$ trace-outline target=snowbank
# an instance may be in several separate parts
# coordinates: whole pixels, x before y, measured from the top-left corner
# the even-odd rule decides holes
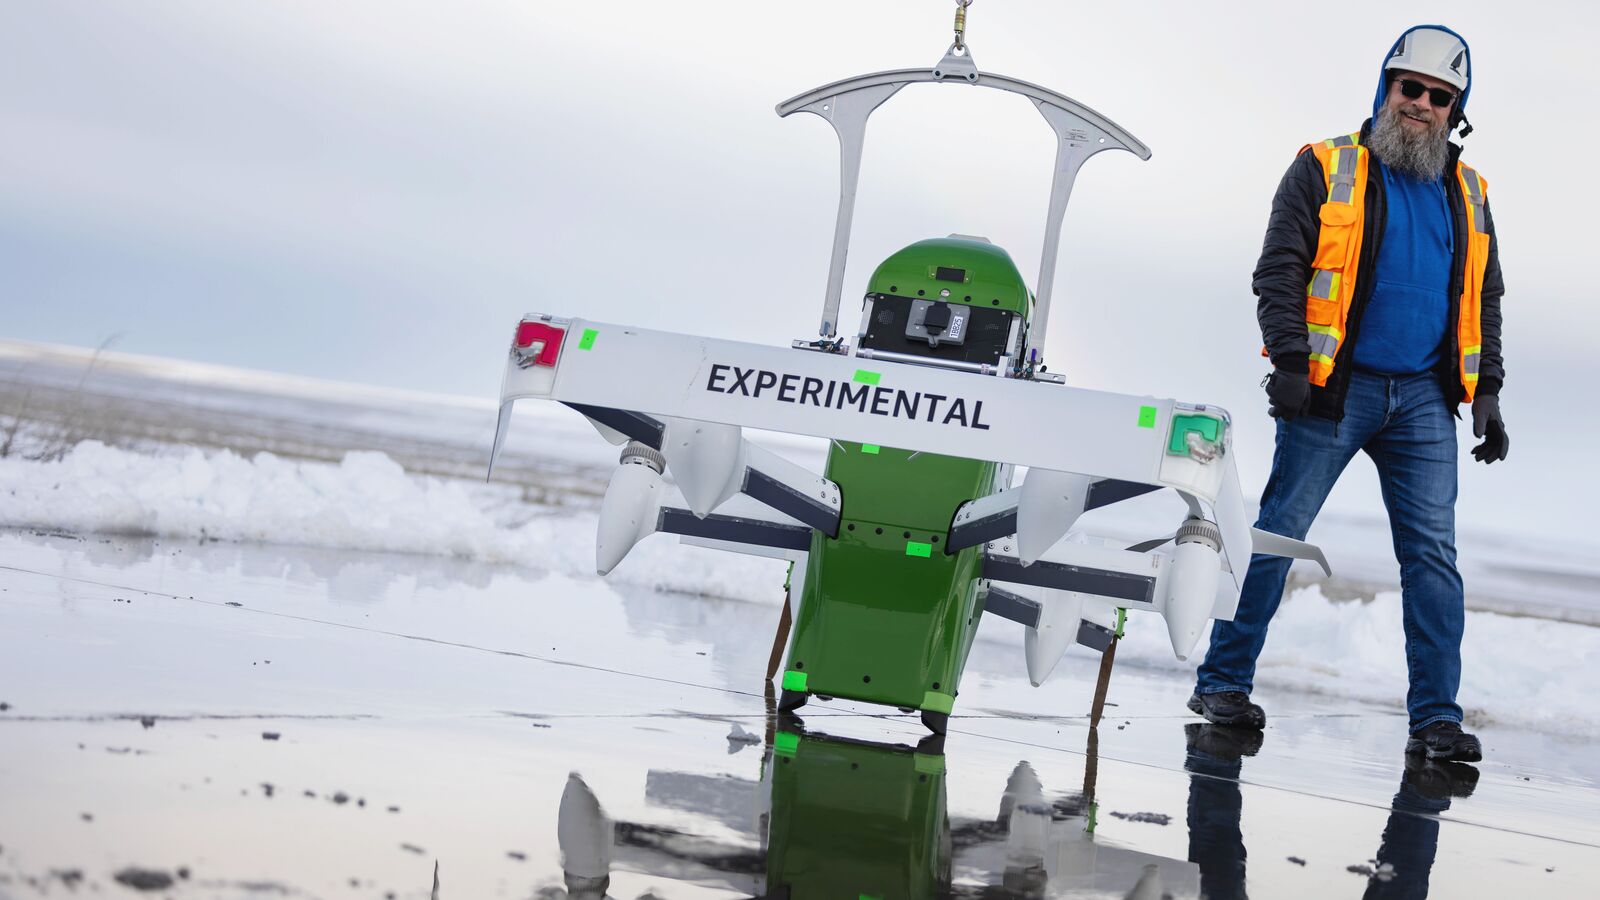
[[[517,526],[502,526],[505,489],[455,480],[411,475],[382,452],[351,452],[338,464],[291,460],[261,452],[248,460],[232,452],[183,448],[171,454],[145,455],[85,440],[55,463],[0,458],[0,526],[100,533],[205,538],[357,550],[441,555],[534,566],[574,575],[594,575],[595,515],[556,515],[537,507],[522,507]],[[610,577],[659,589],[743,599],[781,598],[785,563],[679,545],[667,536],[643,541]]]
[[[1600,628],[1550,620],[1468,611],[1463,649],[1463,681],[1458,698],[1472,720],[1529,726],[1548,731],[1586,735],[1600,734],[1600,698],[1580,686],[1590,684],[1600,661]],[[1258,663],[1256,684],[1330,694],[1403,709],[1407,678],[1399,591],[1379,592],[1372,601],[1330,602],[1316,584],[1288,595],[1272,623],[1270,639]],[[1208,639],[1202,636],[1199,653],[1188,663],[1174,659],[1165,627],[1154,617],[1130,615],[1126,635],[1118,651],[1118,664],[1132,660],[1143,666],[1194,671]]]
[[[459,481],[412,476],[382,453],[352,452],[339,464],[291,461],[264,453],[248,460],[230,452],[188,449],[169,455],[144,455],[85,441],[56,463],[0,458],[0,527],[192,537],[453,556],[538,567],[593,578],[595,520],[592,514],[552,514],[529,506],[507,526],[503,490]],[[1566,733],[1600,734],[1600,700],[1575,686],[1589,684],[1600,665],[1600,628],[1481,612],[1468,612],[1462,703],[1479,716]],[[1393,705],[1402,701],[1406,676],[1398,592],[1381,592],[1370,602],[1329,602],[1314,585],[1287,598],[1272,626],[1274,634],[1258,670],[1258,684],[1314,691]],[[660,535],[642,542],[609,578],[659,589],[774,603],[781,597],[784,563],[689,547]],[[1194,667],[1173,659],[1165,630],[1152,616],[1135,615],[1118,660],[1175,670]],[[1015,640],[1015,629],[985,632],[1001,640]]]

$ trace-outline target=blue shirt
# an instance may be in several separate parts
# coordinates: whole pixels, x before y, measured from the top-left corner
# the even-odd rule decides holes
[[[1361,321],[1352,360],[1358,367],[1386,374],[1411,374],[1430,370],[1440,359],[1449,323],[1450,301],[1448,295],[1454,235],[1443,179],[1424,182],[1379,164],[1387,199],[1386,224],[1376,262],[1373,287]]]

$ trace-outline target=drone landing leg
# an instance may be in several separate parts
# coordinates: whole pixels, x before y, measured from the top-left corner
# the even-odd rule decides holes
[[[1118,638],[1114,636],[1103,652],[1090,715],[1090,729],[1096,729],[1101,719],[1105,704]]]
[[[789,598],[786,594],[767,668],[766,679],[769,685],[776,676],[782,655],[787,642],[792,624],[792,616],[789,602]]]

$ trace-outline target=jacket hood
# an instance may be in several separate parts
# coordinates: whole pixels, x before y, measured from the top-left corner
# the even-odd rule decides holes
[[[1387,61],[1395,55],[1408,35],[1418,30],[1431,29],[1445,32],[1457,38],[1467,50],[1467,85],[1460,93],[1452,118],[1459,118],[1465,115],[1465,109],[1472,86],[1474,68],[1471,63],[1470,47],[1461,35],[1444,25],[1432,24],[1416,25],[1406,30],[1393,43],[1380,62],[1380,67],[1372,110],[1372,116],[1376,118],[1387,97]]]

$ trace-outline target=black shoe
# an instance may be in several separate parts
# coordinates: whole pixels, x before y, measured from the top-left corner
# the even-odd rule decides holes
[[[1479,770],[1463,762],[1431,760],[1417,754],[1406,757],[1402,782],[1426,798],[1440,800],[1471,797],[1479,778]]]
[[[1213,724],[1259,729],[1265,726],[1265,712],[1260,706],[1250,702],[1248,695],[1240,691],[1223,691],[1225,692],[1192,695],[1187,704],[1190,710],[1201,715]]]
[[[1462,731],[1459,723],[1451,721],[1439,721],[1424,727],[1411,735],[1408,739],[1405,750],[1407,754],[1424,754],[1427,759],[1466,762],[1476,762],[1482,759],[1482,749],[1479,741],[1474,735]]]
[[[1191,752],[1197,751],[1227,762],[1237,762],[1243,757],[1256,755],[1263,743],[1263,733],[1257,728],[1215,725],[1207,723],[1187,723],[1185,727],[1186,749]]]

